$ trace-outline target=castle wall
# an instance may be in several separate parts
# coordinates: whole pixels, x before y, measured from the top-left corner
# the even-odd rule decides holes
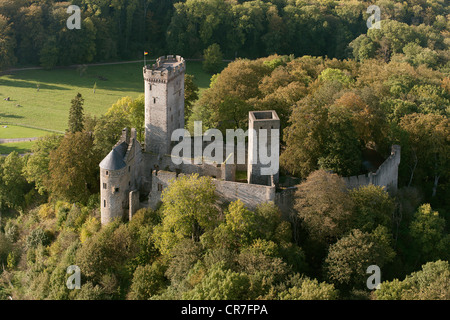
[[[129,220],[131,221],[133,216],[136,211],[140,209],[139,192],[138,190],[133,190],[129,192]]]
[[[162,191],[169,186],[170,182],[174,179],[176,179],[177,175],[175,172],[171,172],[162,170],[154,170],[152,173],[152,180],[151,178],[152,186],[151,191],[149,195],[148,203],[150,208],[156,210],[161,200]]]
[[[235,201],[239,199],[250,209],[254,209],[260,204],[271,201],[275,201],[275,187],[242,183],[230,181],[214,180],[216,188],[216,192],[224,201],[229,202]]]
[[[296,192],[298,188],[296,187],[288,187],[290,188],[283,189],[277,192],[276,191],[274,203],[275,201],[275,203],[279,208],[282,214],[282,218],[289,221],[290,220],[290,216],[293,210],[295,196],[295,192]]]
[[[213,179],[216,189],[217,195],[225,202],[231,202],[240,199],[248,208],[253,209],[259,204],[270,201],[275,201],[275,187],[264,186],[260,185],[253,185],[242,183]],[[163,170],[158,171],[154,170],[152,174],[152,189],[149,196],[149,205],[152,209],[156,209],[161,200],[162,191],[169,186],[172,179],[176,179],[177,174],[174,172],[163,171]],[[181,174],[177,176],[181,176],[184,174]]]
[[[401,153],[401,147],[398,145],[394,145],[392,148],[391,154],[380,166],[375,173],[369,173],[365,175],[352,176],[348,177],[343,177],[347,187],[351,189],[366,185],[371,184],[378,186],[384,186],[390,192],[394,192],[397,190],[398,182],[398,167],[400,163]]]

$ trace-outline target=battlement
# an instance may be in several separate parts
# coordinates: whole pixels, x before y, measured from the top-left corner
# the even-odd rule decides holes
[[[180,56],[166,55],[168,56],[162,56],[157,59],[155,64],[151,65],[152,66],[146,65],[144,68],[144,79],[148,81],[155,82],[166,82],[170,79],[184,73],[186,65],[184,58]]]

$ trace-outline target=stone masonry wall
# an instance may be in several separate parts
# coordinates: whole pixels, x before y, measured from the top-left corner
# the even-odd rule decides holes
[[[244,183],[212,179],[216,187],[216,193],[224,202],[231,202],[240,199],[248,208],[253,209],[259,204],[270,201],[275,201],[275,187],[264,186],[260,185],[252,185]],[[170,172],[162,170],[156,171],[155,169],[152,173],[152,189],[149,196],[149,205],[152,209],[156,209],[161,200],[161,195],[163,190],[170,185],[170,181],[176,178],[177,174],[174,172]]]
[[[400,163],[401,153],[401,147],[395,144],[392,148],[391,154],[380,166],[375,173],[369,173],[365,175],[361,175],[348,177],[342,177],[347,185],[347,187],[351,189],[366,185],[371,184],[378,186],[382,186],[386,187],[389,192],[393,192],[397,190],[398,180],[398,167]]]

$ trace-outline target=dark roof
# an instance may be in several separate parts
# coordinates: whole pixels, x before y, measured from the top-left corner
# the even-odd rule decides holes
[[[125,142],[120,143],[120,144],[113,148],[113,150],[102,160],[100,164],[99,163],[100,168],[108,170],[118,170],[123,168],[127,166],[124,160],[128,147],[127,143]]]

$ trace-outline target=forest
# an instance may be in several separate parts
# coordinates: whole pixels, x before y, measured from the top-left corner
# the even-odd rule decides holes
[[[284,213],[271,202],[250,210],[240,201],[224,204],[218,201],[211,178],[194,175],[182,177],[163,191],[163,202],[157,210],[140,209],[130,221],[118,221],[102,227],[99,220],[99,162],[112,148],[124,127],[135,127],[142,142],[144,121],[144,97],[120,99],[100,118],[83,112],[84,99],[80,93],[67,103],[70,107],[67,134],[42,137],[28,156],[13,153],[0,159],[0,299],[145,299],[332,300],[446,300],[450,299],[450,121],[450,33],[449,8],[444,1],[375,1],[381,8],[381,29],[367,29],[367,1],[296,1],[292,0],[248,1],[200,0],[174,1],[71,1],[82,8],[83,26],[78,35],[64,35],[67,2],[0,0],[0,68],[38,64],[48,68],[75,63],[141,58],[145,49],[155,56],[173,51],[187,58],[206,58],[217,55],[234,61],[211,73],[211,84],[200,96],[192,75],[185,75],[186,127],[191,130],[194,121],[201,120],[205,128],[246,128],[249,110],[277,110],[282,128],[280,168],[282,177],[295,177],[299,181],[292,210]],[[363,158],[369,151],[386,160],[394,143],[402,147],[397,192],[371,185],[348,190],[341,177],[368,172]],[[78,265],[82,274],[81,290],[69,290],[66,285],[69,265]],[[380,289],[367,289],[367,266],[376,265],[383,271]],[[34,25],[32,34],[25,26]]]
[[[226,59],[264,57],[272,54],[301,56],[308,55],[344,59],[355,53],[357,58],[373,57],[378,50],[387,59],[393,53],[401,52],[406,43],[415,42],[415,46],[409,47],[407,51],[435,63],[445,56],[445,45],[443,41],[448,31],[448,7],[443,0],[412,0],[407,2],[390,0],[368,2],[364,1],[341,1],[323,0],[319,1],[275,0],[270,1],[220,0],[112,0],[75,0],[68,2],[49,0],[0,0],[0,70],[11,66],[38,65],[50,68],[54,66],[129,59],[142,59],[144,51],[148,51],[152,58],[172,52],[188,58],[200,58],[206,48],[214,44],[219,45]],[[367,30],[366,21],[370,15],[366,11],[370,3],[381,7],[381,17],[389,26],[383,29],[387,39],[382,41],[378,34],[363,36]],[[66,21],[69,17],[66,9],[72,4],[80,6],[82,14],[81,30],[67,30]],[[358,38],[351,49],[348,44]]]

